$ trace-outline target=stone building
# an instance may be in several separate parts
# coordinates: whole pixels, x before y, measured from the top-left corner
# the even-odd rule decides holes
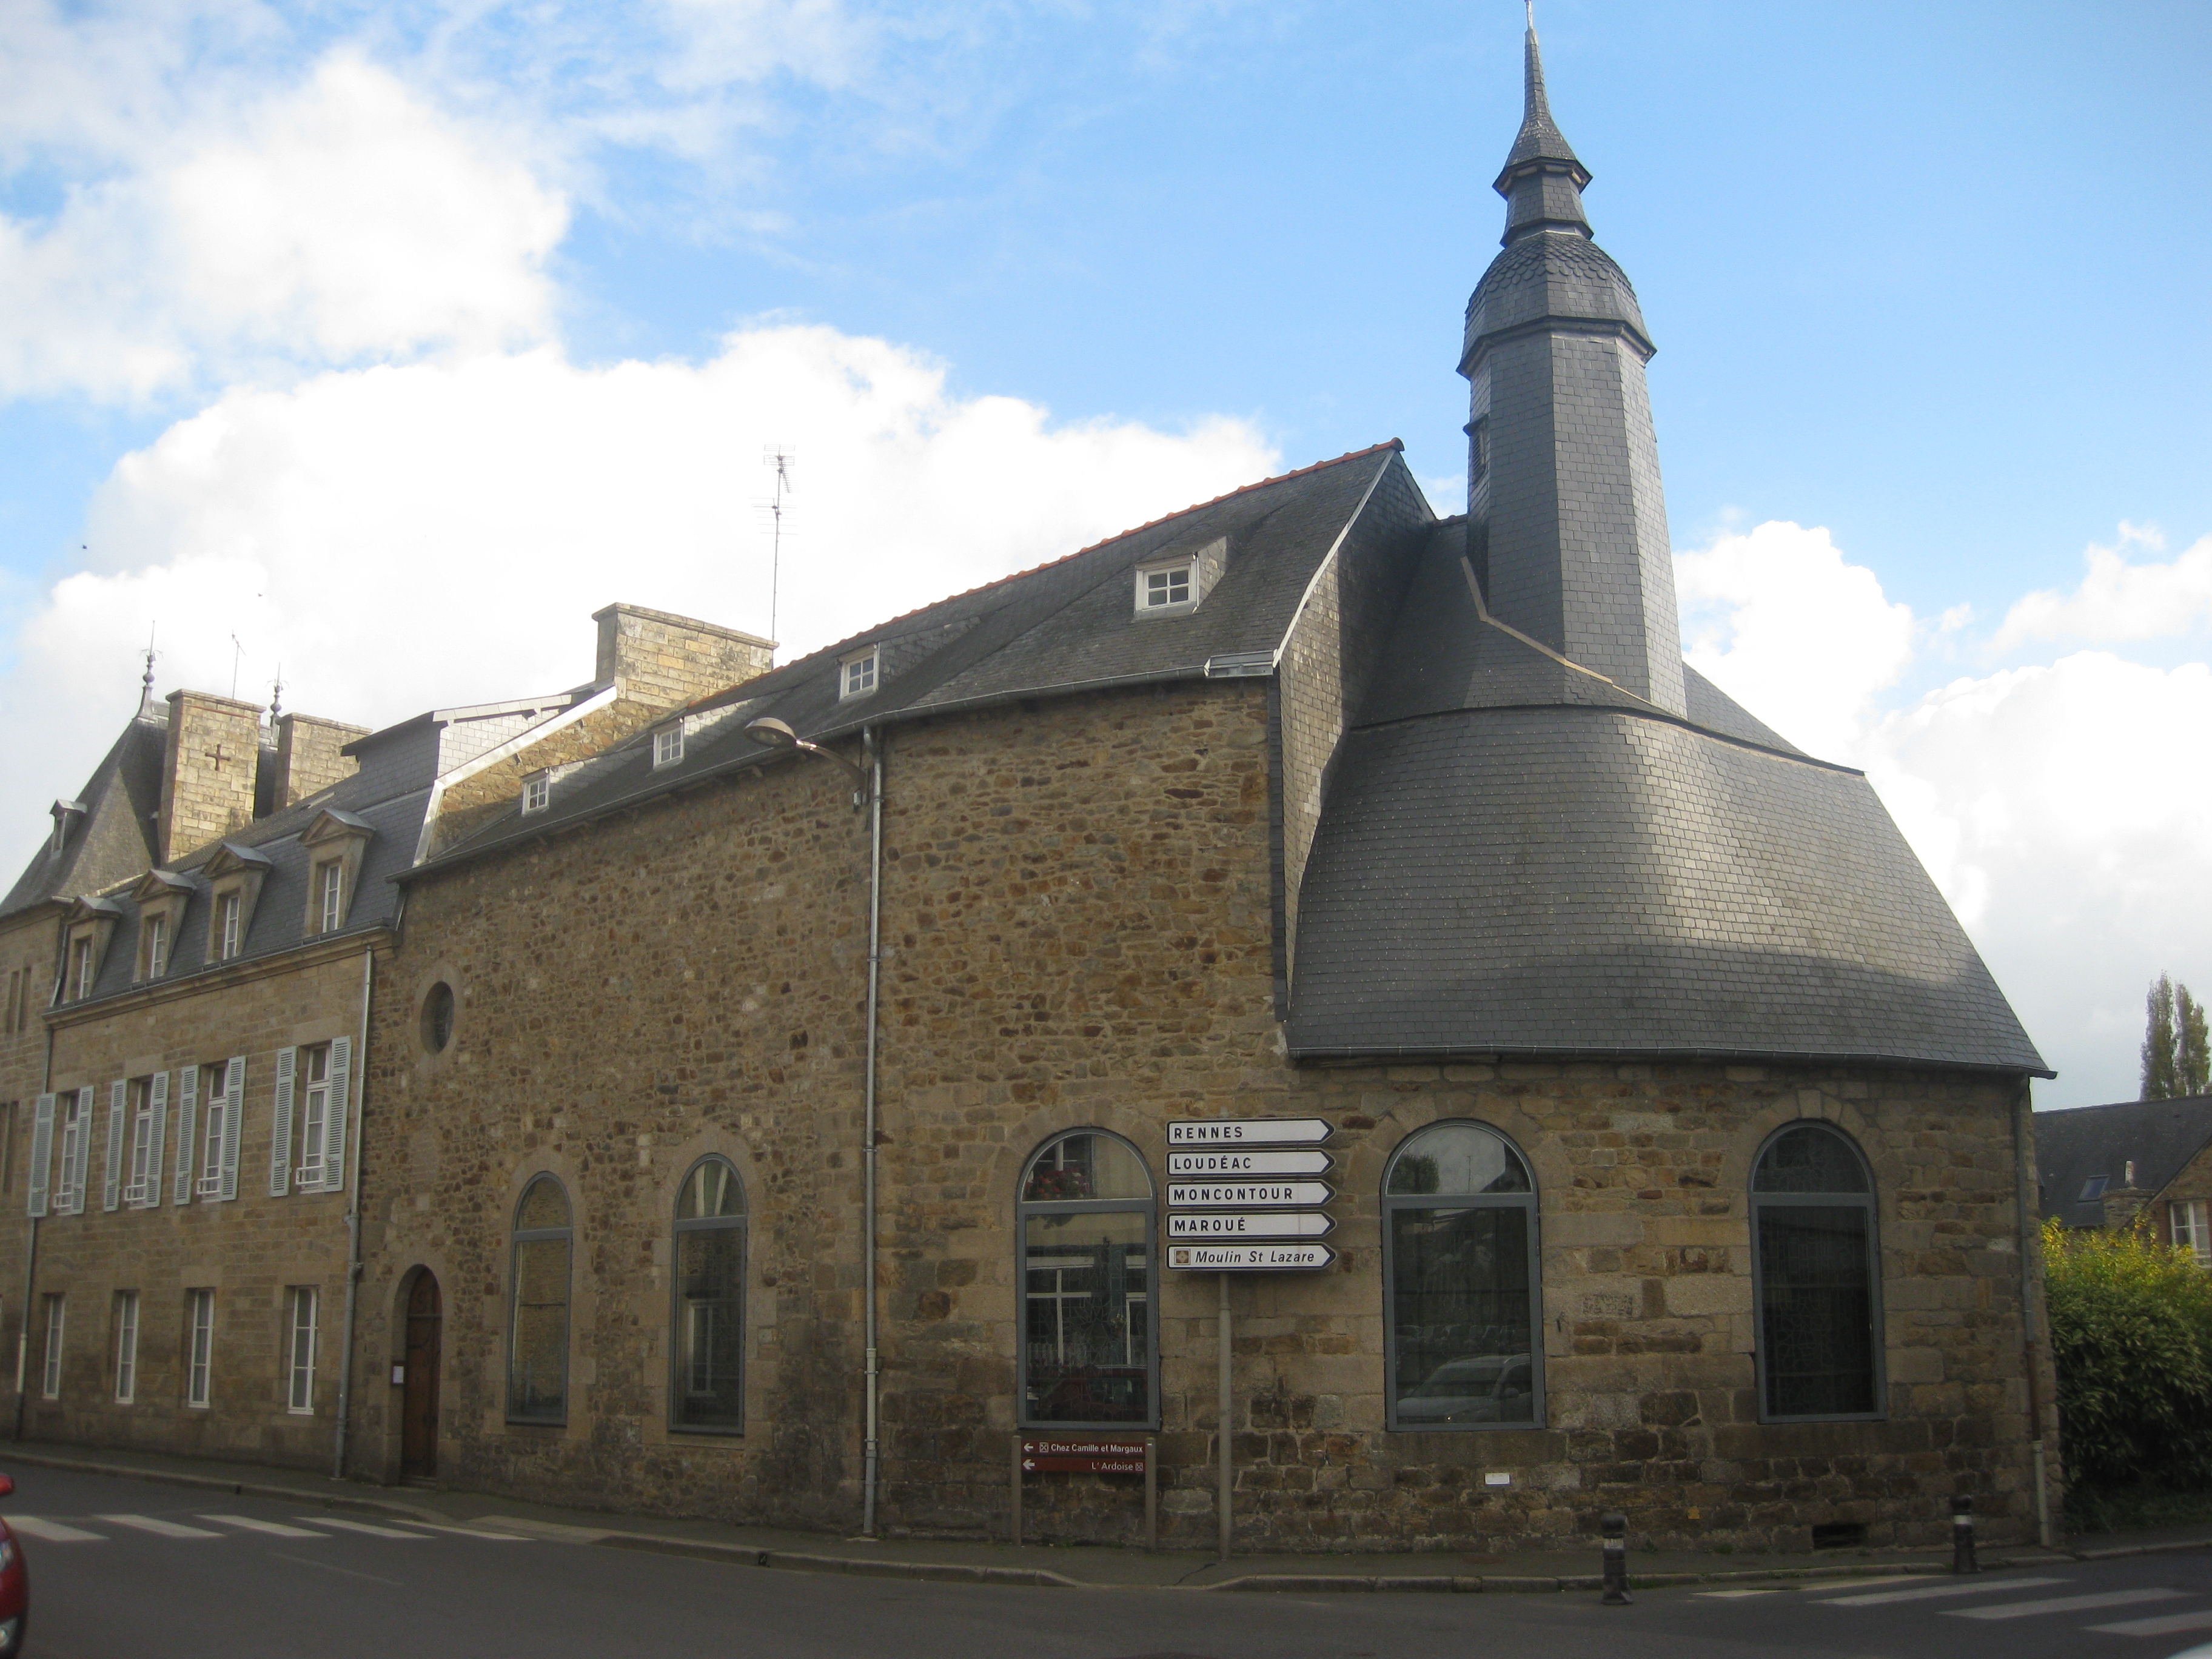
[[[398,878],[408,910],[371,1018],[357,1468],[569,1501],[823,1525],[984,1534],[1006,1527],[1012,1440],[1025,1431],[1156,1435],[1166,1540],[1211,1543],[1224,1437],[1238,1542],[1279,1548],[1502,1547],[1571,1539],[1618,1506],[1646,1539],[1787,1548],[1936,1541],[1965,1492],[1998,1540],[2033,1534],[2058,1473],[2033,1255],[2033,1044],[1862,775],[1801,753],[1683,663],[1644,367],[1653,348],[1629,282],[1589,237],[1581,165],[1550,118],[1532,32],[1525,120],[1501,174],[1505,246],[1474,293],[1458,367],[1472,385],[1469,513],[1438,520],[1392,442],[1267,481],[857,635],[580,760],[527,775],[521,796]],[[1171,1123],[1310,1116],[1327,1125],[1330,1262],[1319,1272],[1210,1273],[1166,1240]],[[1048,1475],[1030,1483],[1030,1525],[1052,1537],[1135,1538],[1140,1493],[1128,1477]],[[1234,1347],[1228,1419],[1217,1406],[1223,1318]]]
[[[2141,1224],[2154,1239],[2191,1250],[2200,1263],[2212,1267],[2212,1097],[2199,1096],[2150,1101],[2139,1101],[2040,1113],[2036,1118],[2041,1213],[2071,1228],[2118,1228]]]
[[[757,673],[768,661],[766,641],[625,605],[601,611],[595,678],[577,690],[519,702],[436,710],[380,732],[291,714],[264,724],[255,705],[186,690],[155,703],[150,665],[141,708],[76,801],[56,803],[54,832],[0,908],[0,957],[9,975],[0,1065],[0,1260],[19,1267],[0,1291],[0,1325],[16,1355],[9,1415],[17,1437],[161,1449],[325,1468],[342,1452],[362,1114],[361,1045],[400,916],[400,893],[390,878],[519,790],[521,775],[587,753],[684,701]]]

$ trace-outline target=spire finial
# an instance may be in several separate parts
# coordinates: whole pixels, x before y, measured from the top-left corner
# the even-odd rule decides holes
[[[153,689],[155,679],[155,665],[158,653],[155,647],[155,632],[159,624],[149,625],[149,643],[143,653],[144,669],[142,679],[142,697],[138,713],[140,717],[149,716],[153,712]]]
[[[1527,0],[1528,27],[1524,42],[1524,113],[1520,130],[1494,188],[1510,203],[1506,240],[1547,226],[1589,234],[1588,222],[1581,209],[1579,191],[1591,178],[1559,129],[1550,112],[1539,40],[1534,21],[1533,0]]]
[[[272,685],[272,700],[268,710],[269,722],[273,728],[281,718],[281,699],[284,684],[282,678],[282,666],[280,662]]]

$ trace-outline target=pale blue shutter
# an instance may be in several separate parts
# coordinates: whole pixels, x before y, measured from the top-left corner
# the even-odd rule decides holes
[[[289,1189],[295,1071],[298,1049],[289,1046],[277,1049],[271,1152],[269,1175],[269,1195],[278,1197],[286,1195]]]
[[[224,1202],[236,1200],[237,1179],[246,1065],[244,1056],[232,1057],[226,1067],[226,1104],[222,1128],[220,1196]]]
[[[155,1074],[149,1083],[149,1136],[147,1164],[146,1184],[140,1201],[142,1207],[159,1207],[169,1089],[169,1074],[165,1071]]]
[[[325,1110],[323,1176],[323,1190],[335,1192],[343,1190],[351,1045],[349,1038],[337,1037],[331,1044]]]
[[[53,1147],[56,1097],[50,1093],[38,1096],[35,1105],[28,1187],[28,1215],[43,1218],[48,1212],[51,1167]]]
[[[128,1087],[126,1080],[118,1080],[111,1085],[110,1106],[104,1170],[103,1209],[111,1212],[119,1209],[123,1146],[126,1136],[125,1110]]]
[[[77,1092],[76,1129],[70,1181],[72,1206],[70,1213],[81,1215],[83,1212],[89,1169],[89,1151],[93,1130],[96,1090],[93,1085],[84,1085]]]
[[[197,1167],[197,1148],[199,1067],[187,1065],[180,1070],[180,1099],[177,1132],[178,1152],[173,1193],[173,1204],[182,1206],[193,1201]]]

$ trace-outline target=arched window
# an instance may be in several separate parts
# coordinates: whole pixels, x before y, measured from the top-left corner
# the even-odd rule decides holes
[[[746,1217],[744,1191],[735,1169],[723,1158],[709,1157],[695,1164],[684,1181],[675,1212],[672,1267],[673,1299],[672,1425],[679,1430],[734,1431],[742,1427]]]
[[[1024,1424],[1067,1427],[1148,1425],[1157,1423],[1155,1316],[1151,1288],[1155,1214],[1153,1185],[1141,1156],[1125,1140],[1100,1130],[1079,1130],[1060,1135],[1040,1148],[1024,1172],[1019,1204],[1019,1238],[1024,1291],[1021,1395]]]
[[[1401,1141],[1386,1169],[1383,1191],[1389,1427],[1400,1431],[1528,1427],[1541,1424],[1542,1382],[1536,1196],[1525,1159],[1503,1135],[1475,1122],[1453,1121],[1431,1125]]]
[[[572,1211],[561,1183],[550,1175],[540,1175],[529,1184],[517,1208],[512,1244],[510,1345],[508,1367],[507,1419],[515,1422],[561,1424],[566,1421]]]
[[[1879,1289],[1873,1187],[1863,1158],[1845,1135],[1822,1123],[1797,1123],[1778,1132],[1760,1152],[1752,1181],[1755,1290],[1759,1310],[1758,1358],[1763,1417],[1768,1420],[1879,1417],[1881,1395]]]

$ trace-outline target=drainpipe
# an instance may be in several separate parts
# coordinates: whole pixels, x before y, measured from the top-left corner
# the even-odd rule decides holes
[[[19,1443],[23,1437],[27,1401],[27,1340],[35,1300],[35,1271],[40,1220],[40,1217],[29,1217],[29,1234],[27,1249],[25,1282],[15,1369],[16,1400],[13,1437]],[[41,1093],[51,1093],[55,1034],[51,1022],[46,1024]]]
[[[349,1261],[345,1287],[341,1368],[334,1450],[333,1479],[344,1479],[355,1358],[356,1317],[359,1282],[362,1273],[360,1204],[362,1176],[361,1161],[367,1093],[369,1023],[374,957],[373,946],[364,951],[361,1024],[355,1069],[360,1079],[351,1124],[350,1190],[348,1211]]]
[[[2015,1155],[2016,1212],[2018,1217],[2024,1365],[2032,1437],[2031,1448],[2039,1542],[2045,1549],[2056,1547],[2049,1502],[2044,1411],[2039,1394],[2041,1344],[2035,1316],[2036,1265],[2039,1259],[2040,1238],[2033,1176],[2029,1152],[2031,1084],[2021,1079],[2014,1106],[2012,1127]]]
[[[863,732],[868,768],[871,848],[869,904],[863,1162],[864,1180],[865,1412],[864,1452],[864,1509],[862,1536],[876,1536],[879,1458],[879,1389],[877,1241],[878,1006],[880,984],[884,772],[881,738],[872,726]]]

